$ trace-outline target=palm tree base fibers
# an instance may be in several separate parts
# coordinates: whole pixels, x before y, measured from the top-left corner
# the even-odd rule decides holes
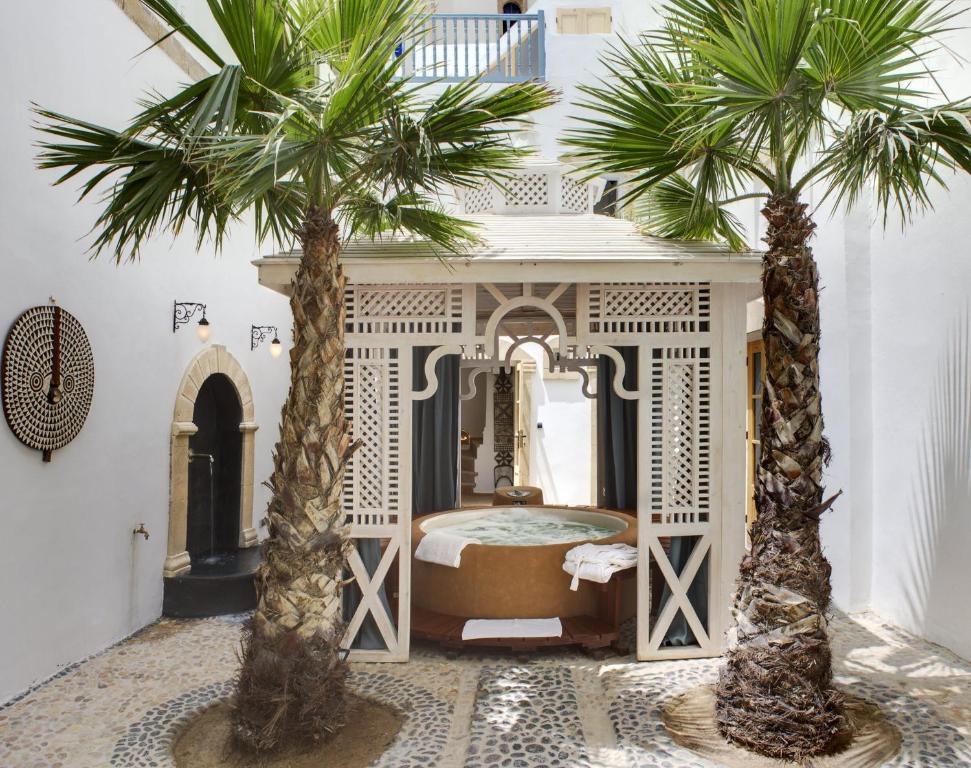
[[[802,766],[806,768],[874,768],[883,765],[897,754],[901,747],[901,735],[895,726],[889,722],[878,706],[844,693],[847,728],[831,754],[809,757],[797,762],[760,755],[731,743],[722,735],[715,717],[715,694],[712,686],[707,685],[694,688],[671,699],[663,708],[662,720],[667,732],[677,744],[703,757],[727,768],[781,768],[785,766]]]
[[[378,759],[393,742],[403,723],[403,716],[392,707],[348,693],[346,699],[347,713],[355,727],[341,729],[322,743],[294,745],[272,754],[258,754],[237,745],[233,739],[232,702],[225,701],[207,709],[194,718],[181,733],[174,746],[176,768],[292,768],[364,768]]]

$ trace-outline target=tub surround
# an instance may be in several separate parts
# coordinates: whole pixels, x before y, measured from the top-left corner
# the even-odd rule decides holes
[[[621,576],[604,585],[583,581],[575,592],[570,589],[571,576],[562,569],[566,553],[585,540],[551,544],[519,546],[514,545],[470,544],[464,548],[460,567],[454,568],[412,559],[412,627],[414,636],[435,640],[450,648],[472,643],[525,649],[546,645],[580,645],[590,648],[604,648],[617,640],[617,625],[622,618],[620,590],[634,589],[634,579]],[[462,642],[462,630],[467,619],[518,619],[559,617],[563,623],[562,637],[487,639]],[[524,508],[561,516],[573,521],[596,523],[617,529],[617,534],[596,540],[598,544],[623,543],[636,546],[637,519],[624,513],[585,507],[532,506]],[[446,528],[454,521],[496,512],[494,506],[476,509],[455,510],[425,517],[412,523],[413,552],[430,531]]]

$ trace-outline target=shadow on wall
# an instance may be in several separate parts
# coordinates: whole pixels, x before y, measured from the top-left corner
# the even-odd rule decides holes
[[[918,441],[915,474],[908,511],[912,537],[901,582],[907,609],[920,631],[953,647],[958,638],[964,637],[964,648],[955,650],[968,652],[967,634],[971,629],[971,606],[965,592],[971,580],[971,454],[971,316],[966,306],[944,338],[944,355],[935,374],[928,413]]]

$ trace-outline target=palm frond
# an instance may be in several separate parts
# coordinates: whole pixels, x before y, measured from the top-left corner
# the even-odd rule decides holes
[[[939,40],[959,14],[952,2],[936,0],[887,0],[877,3],[866,0],[817,0],[819,5],[816,33],[806,51],[806,74],[823,88],[827,99],[848,110],[880,109],[889,110],[905,107],[928,95],[928,90],[917,85],[922,82],[929,83],[928,55],[939,46]]]
[[[906,112],[896,111],[886,114],[874,109],[860,112],[838,135],[825,152],[816,174],[828,186],[827,195],[834,197],[838,204],[852,205],[872,187],[885,219],[889,210],[896,207],[906,220],[931,205],[930,189],[934,185],[947,186],[942,173],[959,168],[971,174],[971,107],[966,103],[931,109]]]
[[[370,161],[364,171],[376,180],[382,179],[395,188],[434,190],[445,184],[461,186],[472,186],[486,178],[494,178],[516,167],[528,150],[511,145],[511,134],[522,126],[531,113],[555,103],[556,93],[546,85],[531,82],[514,84],[497,91],[486,91],[473,80],[446,87],[428,103],[415,102],[413,91],[401,105],[387,111],[382,121],[376,126],[368,153]]]
[[[139,0],[141,4],[154,13],[163,22],[173,30],[167,35],[153,44],[157,45],[172,34],[179,34],[200,51],[213,63],[220,67],[225,65],[224,61],[206,39],[189,24],[169,0]]]
[[[374,239],[391,238],[398,234],[409,234],[424,240],[444,253],[461,253],[478,240],[472,223],[446,213],[427,195],[405,192],[383,199],[373,192],[361,191],[356,195],[347,197],[338,217],[345,231],[357,236]]]
[[[61,184],[81,174],[90,173],[81,188],[79,199],[87,198],[107,182],[111,185],[103,198],[104,206],[94,228],[97,233],[91,250],[96,254],[111,250],[116,261],[136,259],[140,249],[151,237],[165,231],[177,235],[190,224],[200,246],[210,236],[219,247],[228,224],[235,216],[234,206],[211,186],[210,169],[192,159],[185,150],[176,146],[177,130],[168,145],[142,140],[117,131],[46,110],[34,109],[41,120],[38,129],[55,140],[40,141],[39,168],[64,170],[55,183]]]
[[[696,240],[727,244],[733,250],[739,251],[745,249],[744,229],[738,218],[717,201],[710,199],[699,201],[696,186],[679,174],[673,174],[654,186],[634,204],[635,219],[648,234],[667,238],[685,240]]]
[[[556,96],[546,85],[526,82],[491,92],[474,81],[451,86],[428,98],[426,87],[401,78],[394,50],[420,30],[428,10],[423,0],[208,0],[210,12],[238,63],[225,64],[167,0],[142,0],[159,18],[212,59],[220,70],[171,94],[153,94],[142,101],[141,110],[123,130],[113,130],[45,110],[37,111],[47,138],[41,145],[39,165],[63,171],[57,183],[83,177],[82,199],[104,189],[104,207],[96,225],[95,253],[110,249],[117,259],[136,257],[145,240],[160,232],[192,228],[201,242],[211,236],[218,247],[228,224],[244,211],[253,211],[257,237],[289,242],[309,208],[322,210],[369,235],[383,227],[416,233],[452,250],[471,239],[469,227],[438,209],[436,198],[443,185],[468,185],[509,171],[525,153],[511,144],[510,135],[532,111],[550,105]]]

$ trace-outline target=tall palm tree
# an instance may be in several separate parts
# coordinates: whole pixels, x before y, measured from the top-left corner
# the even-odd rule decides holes
[[[523,153],[510,145],[509,134],[531,111],[550,105],[555,96],[544,84],[524,83],[489,92],[469,81],[430,91],[399,78],[394,52],[414,38],[427,16],[423,0],[208,0],[209,8],[237,63],[228,62],[165,0],[140,0],[210,61],[215,73],[169,96],[149,96],[126,128],[118,130],[40,109],[42,142],[39,166],[64,170],[57,184],[86,172],[81,197],[107,189],[93,247],[119,260],[134,259],[145,242],[158,233],[190,230],[220,246],[225,231],[247,213],[260,240],[298,241],[303,249],[291,299],[294,324],[290,391],[284,406],[270,484],[269,535],[257,581],[258,608],[246,628],[235,702],[235,733],[242,743],[264,752],[296,739],[320,739],[342,725],[345,667],[340,658],[342,571],[349,542],[341,500],[342,475],[353,447],[344,413],[344,279],[340,265],[341,243],[348,238],[406,231],[452,251],[475,238],[470,226],[444,212],[435,202],[443,185],[470,185],[510,170]]]
[[[928,58],[956,16],[950,3],[927,0],[670,0],[663,6],[661,29],[617,46],[605,59],[608,75],[596,85],[583,88],[582,114],[568,141],[589,172],[615,172],[627,176],[626,202],[639,201],[649,215],[647,226],[657,235],[742,243],[743,229],[726,206],[743,198],[765,197],[766,249],[763,259],[765,390],[751,553],[744,558],[734,604],[735,624],[717,689],[716,717],[723,734],[731,741],[767,755],[796,760],[833,749],[845,732],[844,697],[833,687],[826,615],[830,599],[830,568],[819,546],[819,518],[836,497],[824,498],[823,469],[830,455],[823,431],[818,365],[820,337],[818,275],[809,243],[816,225],[803,197],[810,184],[836,206],[850,205],[872,189],[880,209],[899,208],[906,219],[930,204],[930,188],[955,169],[971,173],[971,106],[936,94]]]

